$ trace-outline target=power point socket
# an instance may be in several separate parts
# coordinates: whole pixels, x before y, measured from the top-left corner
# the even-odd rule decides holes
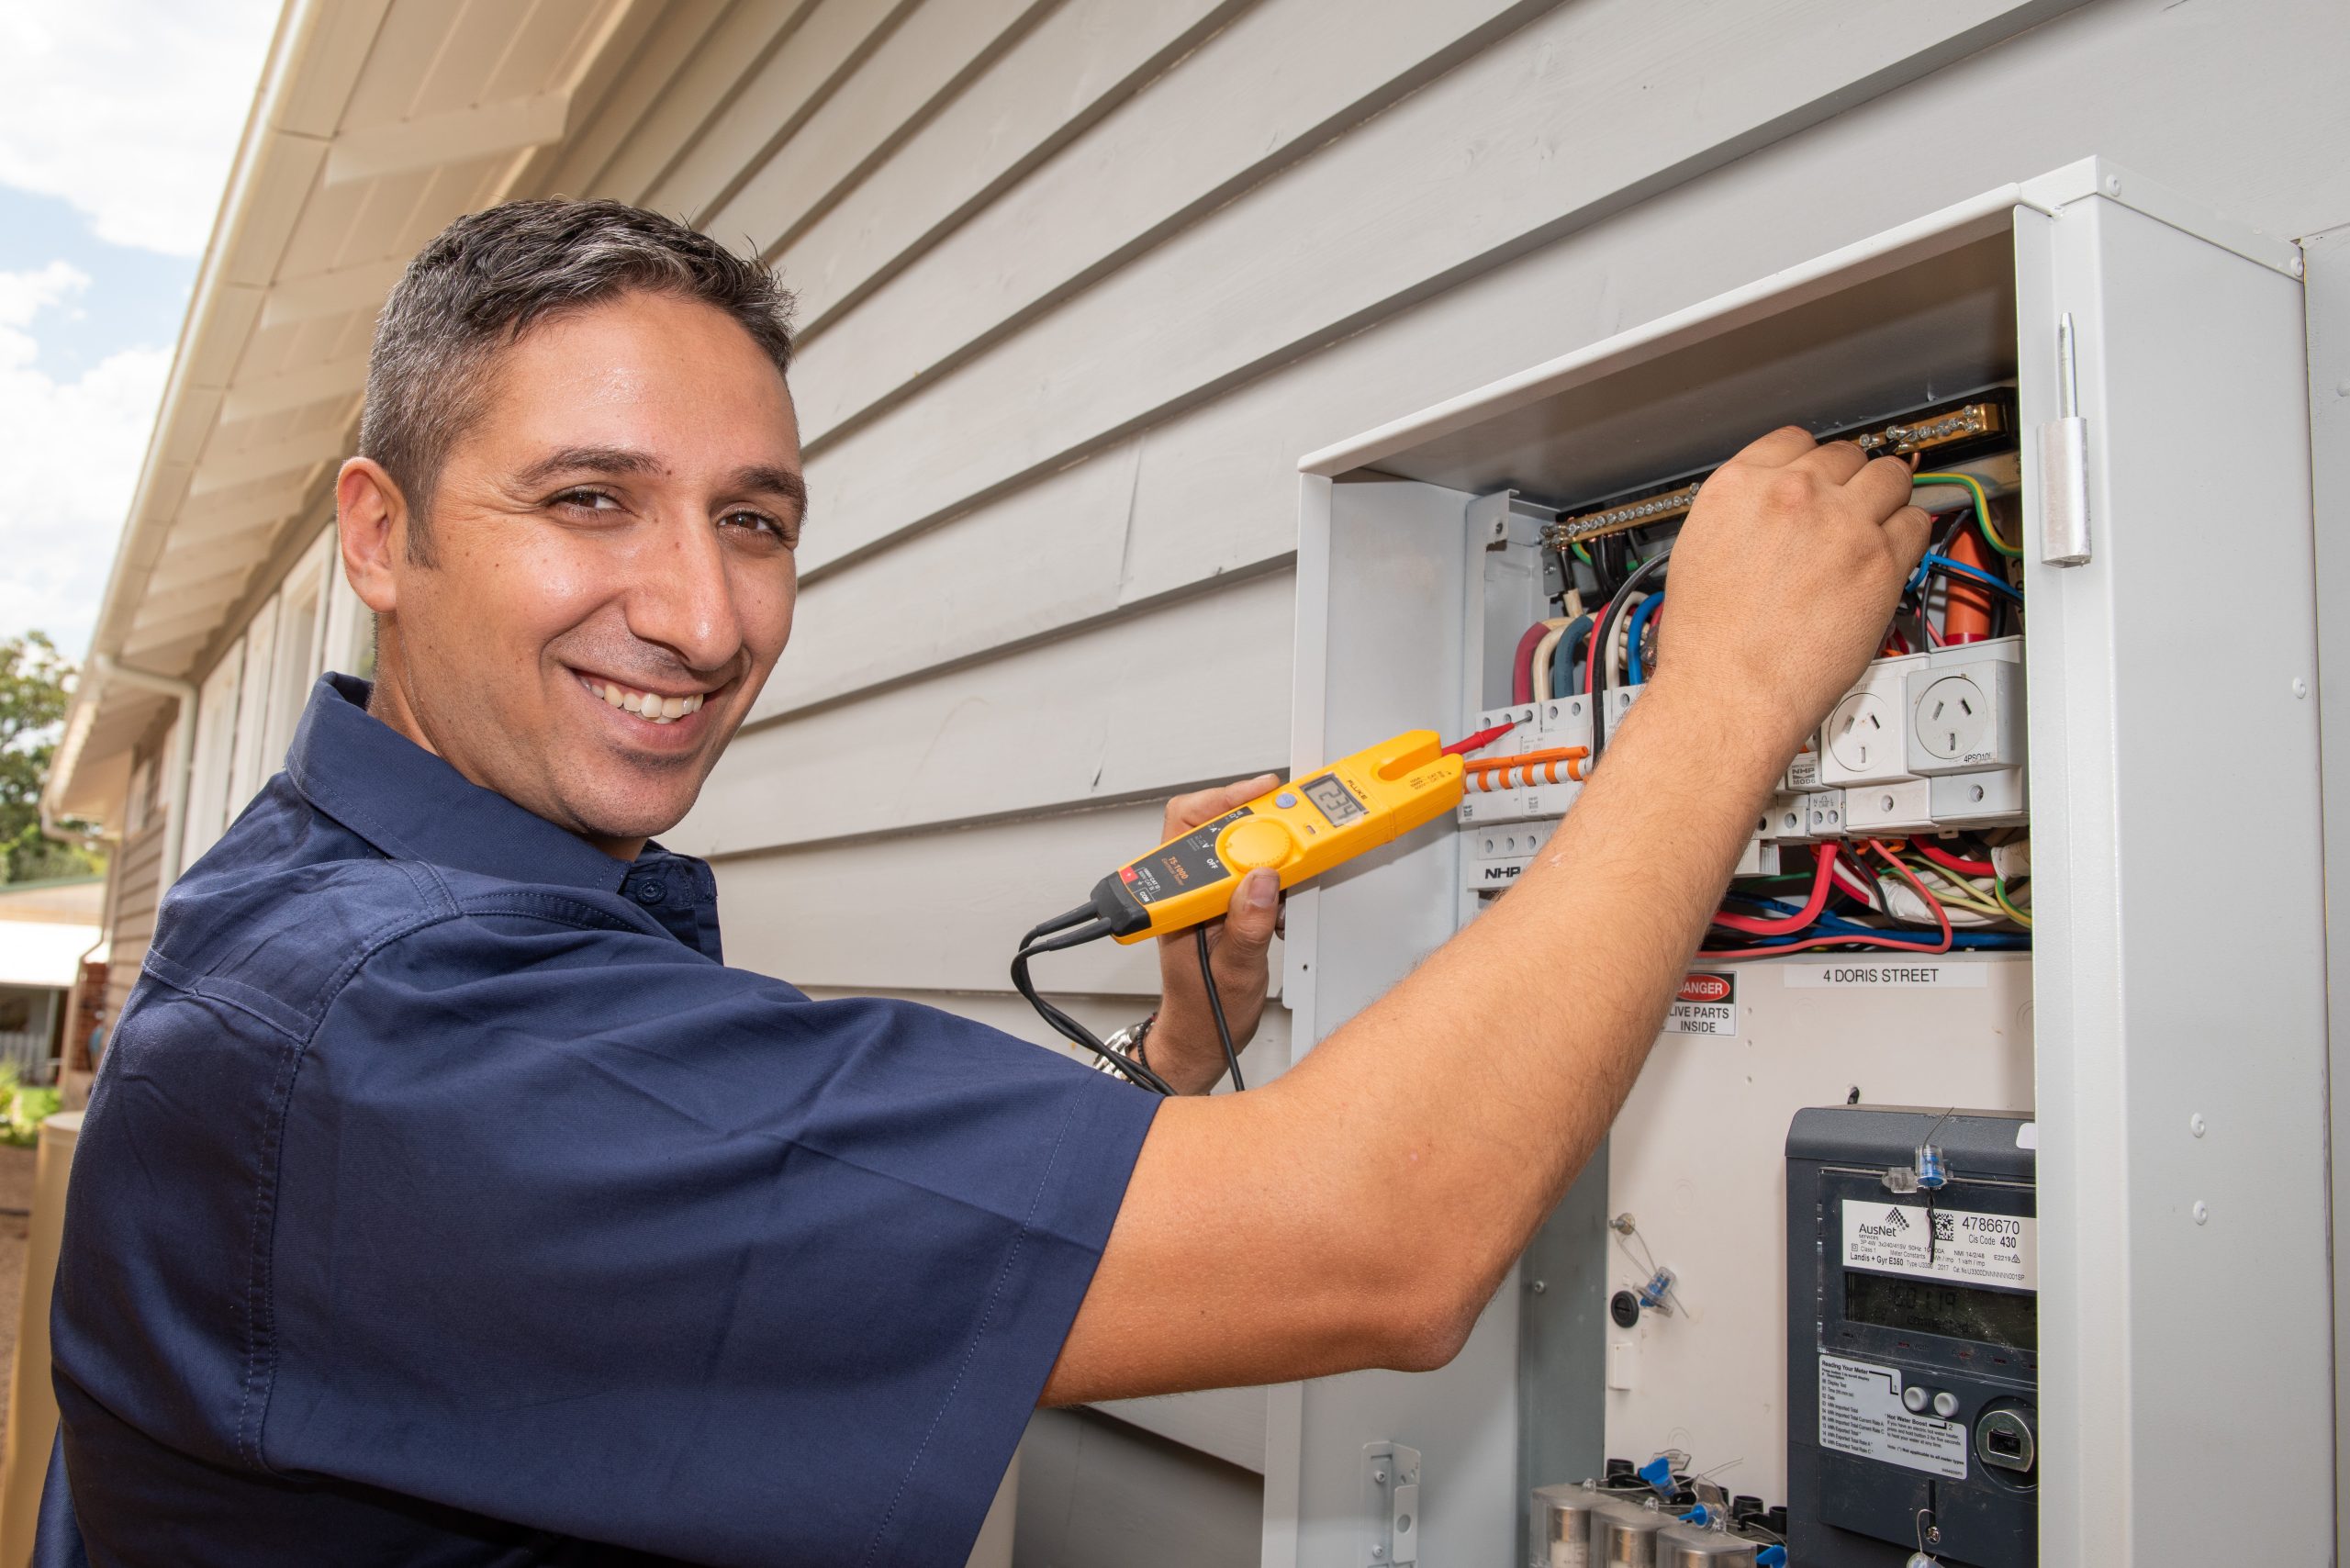
[[[1907,746],[1908,771],[1919,776],[1951,775],[2019,767],[2022,763],[2024,733],[2021,669],[2013,659],[1993,655],[1976,658],[1939,657],[1906,677],[1910,721]]]
[[[1821,788],[1894,783],[1912,778],[1908,751],[1910,702],[1907,694],[1910,674],[1926,666],[1926,655],[1908,655],[1877,659],[1831,711],[1821,732],[1817,782]]]

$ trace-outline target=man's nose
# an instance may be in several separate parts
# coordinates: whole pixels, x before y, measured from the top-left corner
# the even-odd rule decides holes
[[[685,516],[659,530],[654,548],[639,553],[634,565],[639,576],[625,596],[629,629],[638,639],[667,648],[682,664],[699,672],[716,672],[735,661],[743,644],[742,627],[716,523]]]

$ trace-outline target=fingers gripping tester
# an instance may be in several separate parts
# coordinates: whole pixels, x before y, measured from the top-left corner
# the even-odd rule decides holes
[[[1336,761],[1298,782],[1281,786],[1173,839],[1101,879],[1088,902],[1029,932],[1011,969],[1015,986],[1057,1030],[1147,1087],[1171,1092],[1157,1074],[1097,1039],[1072,1017],[1037,995],[1027,975],[1027,961],[1036,954],[1077,946],[1108,935],[1124,945],[1193,928],[1208,998],[1237,1088],[1240,1087],[1237,1058],[1208,962],[1205,924],[1225,913],[1238,881],[1255,869],[1273,869],[1286,890],[1451,812],[1463,799],[1465,766],[1458,753],[1491,736],[1477,736],[1446,749],[1434,731],[1410,731]]]
[[[1454,810],[1463,795],[1464,765],[1459,757],[1443,754],[1435,732],[1415,730],[1341,759],[1298,784],[1286,784],[1170,841],[1104,879],[1094,889],[1091,908],[1122,944],[1178,931],[1224,914],[1238,880],[1255,868],[1275,869],[1285,890]]]

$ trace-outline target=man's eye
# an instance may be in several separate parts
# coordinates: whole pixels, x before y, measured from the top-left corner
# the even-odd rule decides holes
[[[760,512],[738,509],[721,517],[720,525],[743,530],[789,547],[796,545],[798,530],[779,520]]]
[[[552,498],[551,505],[579,510],[602,511],[617,510],[619,505],[615,498],[603,491],[586,488],[563,491]]]

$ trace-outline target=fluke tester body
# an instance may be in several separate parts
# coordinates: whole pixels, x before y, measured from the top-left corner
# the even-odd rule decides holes
[[[1172,840],[1102,879],[1092,892],[1093,910],[1121,944],[1179,931],[1224,915],[1237,880],[1259,868],[1276,870],[1285,890],[1454,810],[1464,795],[1461,757],[1443,754],[1435,731],[1410,731],[1337,760],[1301,781],[1284,784]]]

